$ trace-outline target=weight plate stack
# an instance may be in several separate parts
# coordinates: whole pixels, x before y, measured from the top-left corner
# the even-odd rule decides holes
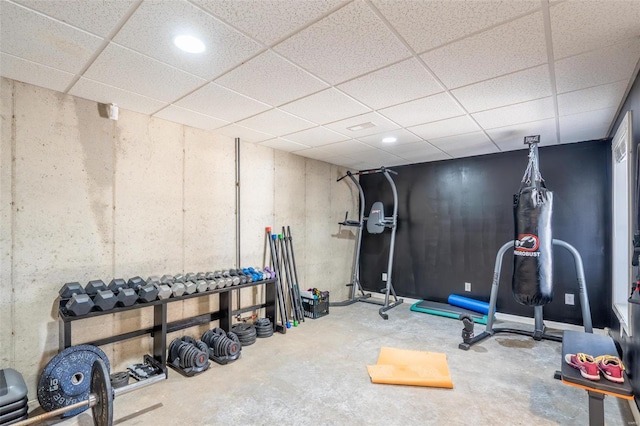
[[[255,326],[251,324],[245,323],[238,323],[231,326],[231,331],[237,335],[243,347],[248,346],[255,343],[257,335]]]
[[[273,326],[269,318],[260,318],[255,321],[256,334],[258,338],[265,338],[273,336]]]
[[[42,408],[46,411],[50,411],[77,403],[88,399],[90,391],[91,373],[94,362],[99,359],[103,361],[107,370],[107,377],[110,366],[108,358],[103,351],[93,345],[78,345],[67,348],[58,354],[48,363],[40,376],[37,391],[38,400]],[[67,411],[62,417],[74,416],[86,410],[89,406]]]
[[[119,388],[128,385],[129,381],[129,374],[128,370],[123,372],[117,372],[110,375],[110,380],[112,388]]]

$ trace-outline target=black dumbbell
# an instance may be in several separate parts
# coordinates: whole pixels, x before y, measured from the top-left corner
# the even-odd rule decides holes
[[[85,287],[85,291],[93,300],[95,308],[101,311],[105,311],[113,309],[116,305],[117,299],[114,293],[108,289],[105,283],[101,280],[91,280]]]
[[[130,278],[128,282],[128,286],[136,291],[138,295],[140,302],[146,303],[151,302],[157,299],[158,295],[158,290],[155,286],[151,284],[147,284],[145,280],[138,276]]]
[[[89,295],[87,295],[83,287],[77,282],[70,282],[64,284],[62,288],[58,291],[63,303],[66,301],[65,308],[69,313],[75,316],[80,316],[88,314],[94,306],[94,304]]]
[[[126,281],[123,279],[113,279],[110,283],[108,287],[116,296],[117,300],[117,305],[125,307],[130,306],[136,303],[138,299],[138,295],[135,290],[128,287]]]

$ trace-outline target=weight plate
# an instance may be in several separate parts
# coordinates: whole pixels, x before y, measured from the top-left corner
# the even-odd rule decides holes
[[[198,348],[199,349],[206,354],[208,354],[208,347],[206,343],[200,340],[199,339],[196,343],[196,345]]]
[[[180,338],[176,338],[170,343],[169,348],[169,362],[172,362],[176,360],[179,356],[179,350],[183,342]]]
[[[110,382],[109,370],[103,361],[99,359],[93,364],[91,372],[91,392],[96,398],[95,404],[92,408],[92,412],[95,426],[113,426],[113,393]]]
[[[186,335],[182,337],[182,340],[187,343],[196,345],[196,341],[193,337]]]
[[[94,362],[99,359],[103,361],[108,371],[110,366],[107,356],[97,347],[90,345],[78,345],[67,348],[55,356],[46,366],[39,378],[37,393],[39,403],[45,411],[50,411],[77,403],[88,399],[90,391],[91,371]],[[89,406],[78,408],[65,413],[62,417],[68,417],[76,415],[86,410]]]

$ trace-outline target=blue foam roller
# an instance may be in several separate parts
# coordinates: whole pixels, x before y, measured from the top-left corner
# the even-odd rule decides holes
[[[473,299],[465,297],[451,294],[448,298],[448,303],[451,305],[456,306],[477,312],[487,315],[489,314],[489,303],[480,301]]]

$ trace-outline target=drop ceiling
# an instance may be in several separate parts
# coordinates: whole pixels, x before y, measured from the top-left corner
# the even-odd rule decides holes
[[[488,0],[482,1],[414,0],[0,0],[0,75],[102,103],[117,103],[120,107],[262,145],[356,169],[441,160],[523,148],[523,136],[540,133],[543,146],[605,138],[636,74],[640,57],[640,1],[594,0]],[[172,38],[182,34],[197,36],[207,47],[201,55],[183,52],[174,45]],[[396,137],[395,143],[381,142],[384,137]]]

